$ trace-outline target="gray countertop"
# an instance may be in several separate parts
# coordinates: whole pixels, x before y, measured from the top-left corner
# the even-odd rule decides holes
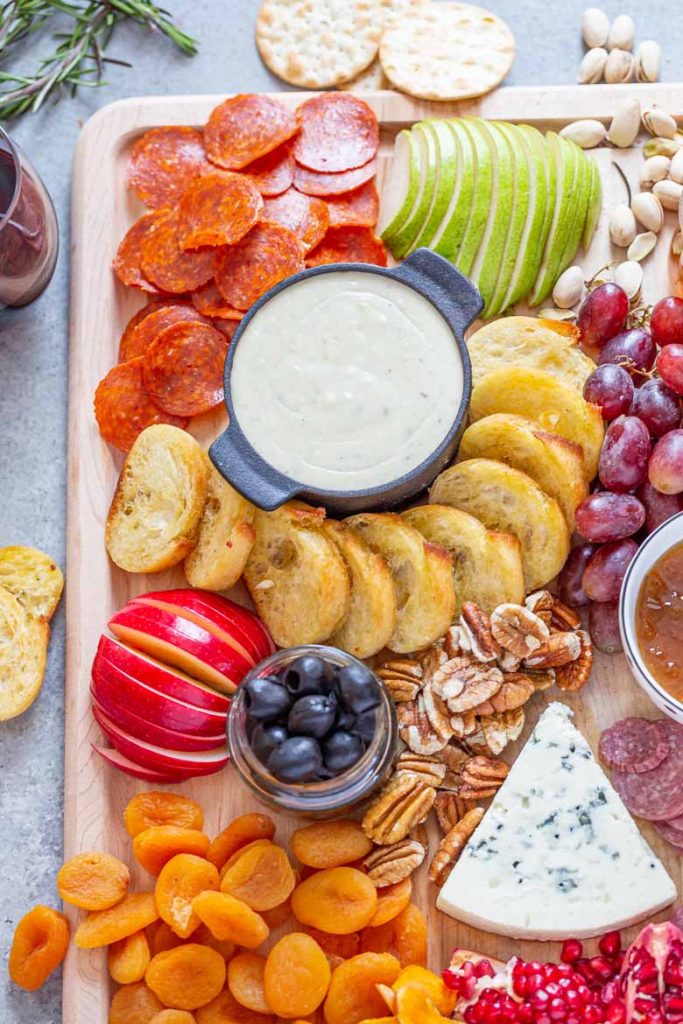
[[[281,90],[284,86],[262,66],[252,39],[257,0],[177,0],[169,4],[184,27],[199,40],[200,55],[189,60],[163,41],[132,30],[121,30],[110,53],[133,61],[132,69],[110,67],[108,87],[85,91],[10,126],[15,139],[28,151],[54,198],[61,227],[61,253],[55,277],[46,293],[27,309],[0,312],[0,544],[27,543],[48,551],[64,566],[65,548],[69,210],[72,153],[81,126],[97,108],[122,97],[146,94]],[[63,681],[65,610],[62,605],[54,621],[46,679],[39,699],[23,716],[0,727],[0,1024],[57,1024],[61,1021],[59,973],[39,992],[28,996],[7,981],[6,962],[14,923],[36,902],[56,905],[55,874],[62,859]],[[507,85],[574,84],[582,49],[578,30],[583,0],[550,3],[531,0],[492,0],[487,5],[511,24],[517,43],[517,57]],[[675,5],[656,0],[648,4],[611,0],[603,5],[611,16],[630,12],[636,23],[637,39],[655,38],[664,51],[662,79],[671,81],[683,79],[683,18],[674,15]],[[91,394],[76,399],[90,404]]]

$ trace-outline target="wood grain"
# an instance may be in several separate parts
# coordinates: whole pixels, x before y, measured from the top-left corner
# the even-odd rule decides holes
[[[126,575],[111,564],[104,549],[104,522],[120,466],[120,457],[100,439],[91,404],[97,383],[117,360],[119,337],[127,319],[141,303],[135,291],[120,286],[110,269],[120,237],[143,209],[125,187],[125,163],[131,143],[146,128],[167,124],[201,125],[221,96],[147,97],[114,103],[98,112],[83,128],[76,153],[73,179],[71,255],[71,338],[69,402],[65,838],[65,855],[104,848],[130,862],[132,850],[120,816],[132,794],[147,787],[111,769],[91,752],[91,743],[101,738],[90,713],[89,672],[99,637],[114,610],[137,593],[184,583],[179,570],[148,577]],[[628,85],[555,88],[502,88],[480,100],[454,104],[420,103],[398,93],[365,94],[383,124],[379,187],[390,163],[395,132],[423,117],[470,114],[532,123],[543,130],[582,117],[609,118],[623,97],[636,93],[645,107],[655,102],[674,115],[683,116],[683,85]],[[582,695],[565,697],[576,711],[576,721],[595,747],[601,728],[628,714],[656,715],[656,709],[640,691],[621,657],[598,656],[590,685]],[[430,966],[440,970],[456,944],[505,958],[515,953],[542,958],[558,953],[552,945],[521,943],[477,932],[436,912],[433,892],[423,869],[416,886],[418,901],[430,918]],[[64,969],[64,1024],[106,1024],[110,994],[105,953],[71,949]],[[636,191],[641,153],[602,149],[596,152],[605,185],[605,201],[597,238],[582,263],[589,275],[622,253],[611,250],[605,223],[610,208],[625,199],[625,188],[611,164],[616,158]],[[252,805],[252,799],[230,770],[182,787],[205,806],[207,831],[213,833]],[[667,237],[645,264],[644,301],[653,301],[670,291]],[[644,823],[643,831],[681,888],[681,858]],[[222,420],[215,414],[195,420],[193,432],[205,442],[214,437]],[[278,835],[283,840],[297,823],[283,818],[279,822]],[[149,888],[149,880],[140,869],[133,869],[134,886]],[[302,94],[288,93],[279,96],[290,107],[301,101]],[[528,715],[530,725],[537,719],[541,697]],[[674,230],[671,215],[665,233]]]

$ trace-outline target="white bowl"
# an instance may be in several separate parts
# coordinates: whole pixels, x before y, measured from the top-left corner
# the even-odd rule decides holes
[[[645,663],[639,649],[636,632],[636,612],[639,593],[645,577],[659,559],[672,547],[683,542],[683,511],[665,522],[649,535],[639,549],[629,566],[622,584],[619,606],[620,631],[625,655],[636,680],[650,698],[665,714],[683,725],[683,704],[670,695],[655,679]]]

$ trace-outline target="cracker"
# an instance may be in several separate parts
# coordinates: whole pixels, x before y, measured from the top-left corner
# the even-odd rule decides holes
[[[261,57],[268,68],[279,77],[293,85],[313,89],[333,87],[352,79],[370,65],[377,55],[382,27],[382,0],[264,0],[257,19],[256,40]]]
[[[419,98],[445,101],[477,96],[489,91],[501,82],[511,67],[515,51],[514,37],[507,24],[489,11],[467,4],[447,0],[419,5],[410,15],[387,27],[381,39],[380,58],[384,73],[394,87]]]
[[[376,58],[370,66],[353,79],[341,87],[346,91],[361,92],[388,90],[392,88],[391,84],[384,74],[379,58]],[[388,27],[411,15],[414,8],[427,4],[431,0],[380,0],[382,23],[382,32]]]

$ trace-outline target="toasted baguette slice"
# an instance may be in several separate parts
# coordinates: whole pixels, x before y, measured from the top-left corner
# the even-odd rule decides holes
[[[383,649],[388,643],[395,628],[397,613],[393,580],[386,561],[374,552],[360,537],[342,524],[328,519],[324,524],[325,533],[334,541],[342,555],[349,573],[350,587],[350,599],[346,616],[338,630],[330,638],[331,643],[359,658],[367,658]]]
[[[497,460],[526,473],[550,496],[560,505],[571,532],[574,528],[575,510],[588,494],[583,452],[579,445],[557,434],[541,430],[531,421],[521,416],[499,413],[484,418],[471,425],[464,433],[459,450],[459,459],[466,460],[479,457]]]
[[[489,372],[473,390],[470,407],[470,421],[474,422],[496,413],[504,413],[522,416],[534,421],[542,430],[558,434],[579,445],[583,451],[586,477],[589,482],[595,477],[604,434],[604,424],[599,408],[588,403],[572,388],[548,372],[517,366],[510,366]]]
[[[210,464],[206,453],[190,434],[174,426],[158,424],[147,428],[138,436],[126,458],[107,518],[105,537],[107,550],[113,562],[127,572],[148,573],[164,570],[182,561],[195,546],[206,499]]]
[[[487,459],[472,459],[449,468],[437,478],[430,493],[430,503],[451,505],[479,518],[489,528],[512,533],[520,540],[526,592],[541,588],[556,576],[562,567],[569,552],[570,534],[558,503],[543,492],[529,476],[500,462]]]
[[[578,348],[578,332],[575,326],[563,322],[523,316],[509,316],[493,321],[476,331],[467,341],[472,367],[473,386],[479,383],[484,376],[493,370],[518,365],[546,371],[582,393],[585,380],[595,368],[595,363]]]
[[[345,520],[346,525],[365,541],[374,552],[384,558],[391,573],[396,596],[397,616],[396,625],[387,645],[393,652],[406,653],[428,646],[444,635],[454,617],[455,600],[450,557],[446,551],[425,541],[421,534],[398,515],[390,513],[361,513]]]
[[[209,473],[206,502],[200,524],[196,546],[185,559],[184,567],[187,580],[192,586],[213,591],[227,590],[234,586],[241,577],[255,538],[253,524],[256,508],[241,495],[212,467]]]
[[[258,612],[278,646],[285,647],[325,641],[338,629],[347,614],[350,594],[349,578],[345,563],[336,544],[323,530],[325,515],[323,511],[292,500],[273,512],[256,511],[255,524],[256,536],[244,573],[249,592]]]
[[[59,567],[51,557],[37,549],[23,546],[9,546],[0,549],[0,585],[13,594],[29,613],[38,619],[49,622],[57,607],[63,590],[64,580],[63,575]]]
[[[16,717],[28,708],[36,698],[41,688],[45,670],[49,629],[47,623],[35,617],[4,587],[0,585],[0,720],[4,721]]]
[[[426,540],[447,551],[451,556],[455,598],[455,616],[460,614],[463,603],[473,601],[489,612],[502,603],[519,603],[525,598],[520,545],[515,535],[490,532],[478,519],[459,509],[443,505],[428,505],[414,508],[401,513],[403,520],[419,531]]]

